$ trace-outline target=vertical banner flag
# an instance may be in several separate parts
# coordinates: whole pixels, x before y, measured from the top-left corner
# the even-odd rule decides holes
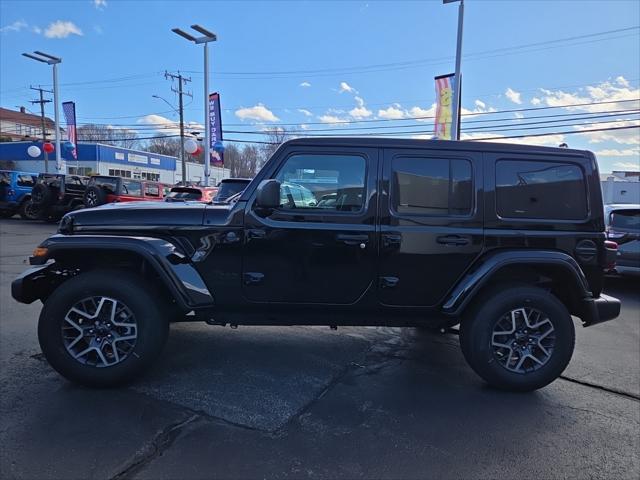
[[[63,111],[67,125],[67,133],[68,141],[72,143],[74,147],[71,150],[73,158],[77,160],[77,147],[76,149],[77,141],[76,116],[75,107],[75,102],[70,101],[62,103]]]
[[[456,89],[456,83],[455,74],[448,74],[435,77],[436,98],[437,102],[435,125],[434,134],[436,138],[444,140],[451,140],[451,128],[453,113],[453,95],[457,94]]]
[[[222,143],[222,135],[221,116],[220,97],[218,93],[213,93],[209,95],[209,119],[210,125],[209,140],[210,154],[211,158],[208,161],[215,166],[223,166],[224,162]]]

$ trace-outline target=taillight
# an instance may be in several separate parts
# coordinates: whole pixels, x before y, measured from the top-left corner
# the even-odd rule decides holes
[[[618,248],[618,244],[614,241],[606,240],[604,244],[606,251],[605,270],[613,270],[616,265],[616,257]]]

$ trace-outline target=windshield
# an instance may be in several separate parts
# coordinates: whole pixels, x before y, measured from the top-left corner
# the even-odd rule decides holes
[[[610,224],[613,229],[627,231],[629,230],[640,231],[640,209],[634,210],[631,209],[627,210],[617,210],[612,212],[610,216],[611,220]]]
[[[200,200],[202,196],[202,192],[197,189],[173,189],[166,197],[173,199],[188,200]]]
[[[236,194],[242,192],[245,188],[248,185],[249,181],[229,181],[227,182],[221,182],[218,192],[215,198],[216,201],[221,201],[226,199],[231,196]]]

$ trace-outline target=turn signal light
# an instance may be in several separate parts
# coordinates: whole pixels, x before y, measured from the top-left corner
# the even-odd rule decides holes
[[[47,255],[48,251],[48,249],[44,247],[38,247],[34,249],[33,253],[33,257],[43,257]]]

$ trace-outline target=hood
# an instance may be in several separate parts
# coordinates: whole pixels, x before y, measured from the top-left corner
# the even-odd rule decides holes
[[[165,202],[153,201],[147,202],[134,202],[113,203],[94,208],[77,210],[64,216],[61,226],[71,222],[74,228],[97,226],[106,229],[119,226],[123,227],[184,226],[198,226],[203,225],[203,219],[207,205],[199,202]],[[223,208],[227,213],[229,208]]]

